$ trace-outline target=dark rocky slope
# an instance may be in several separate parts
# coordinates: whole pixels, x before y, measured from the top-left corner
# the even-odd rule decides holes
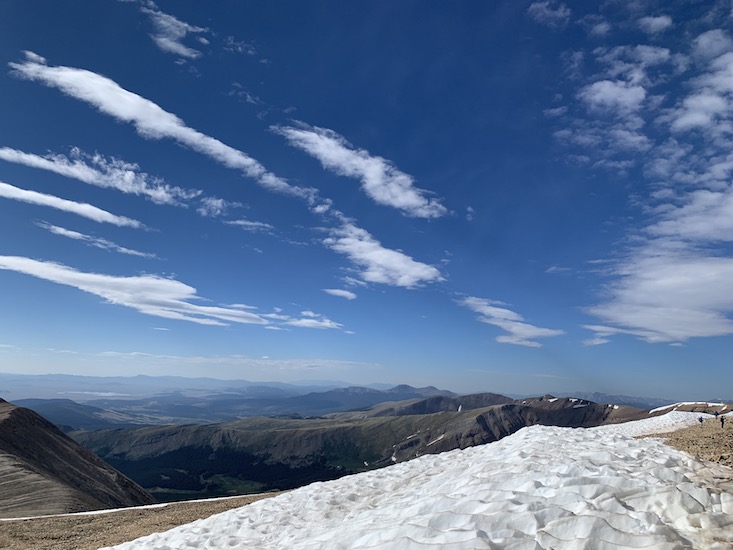
[[[52,424],[34,412],[0,400],[0,517],[17,517],[123,507],[153,503],[154,498],[137,484],[107,464],[103,460],[68,437]]]

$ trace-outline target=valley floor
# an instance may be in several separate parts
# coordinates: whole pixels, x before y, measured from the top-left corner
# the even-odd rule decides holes
[[[204,501],[175,503],[159,507],[137,508],[106,513],[42,518],[23,520],[0,521],[0,548],[11,550],[95,550],[101,547],[115,545],[148,534],[159,532],[274,495],[272,493],[226,499],[215,499]],[[733,467],[733,418],[728,417],[725,427],[721,428],[719,421],[707,415],[702,426],[696,425],[673,432],[653,436],[665,439],[668,444],[702,459]],[[727,479],[715,479],[717,483],[730,487],[733,482],[733,468]]]

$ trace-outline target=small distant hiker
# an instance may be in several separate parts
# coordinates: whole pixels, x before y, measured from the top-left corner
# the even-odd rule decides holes
[[[698,416],[700,417],[698,419],[701,426],[702,428],[703,422],[704,420],[702,416]]]
[[[718,418],[719,414],[720,413],[716,410],[715,412],[714,410],[714,414],[715,418]]]
[[[720,415],[719,419],[720,417],[721,428],[724,428],[725,417],[722,415]]]

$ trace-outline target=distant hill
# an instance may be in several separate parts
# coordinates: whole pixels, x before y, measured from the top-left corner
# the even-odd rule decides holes
[[[68,437],[48,421],[29,409],[22,408],[0,400],[0,517],[14,517],[84,511],[149,504],[155,502],[151,495],[134,482],[106,464],[97,456]]]
[[[437,396],[377,406],[367,411],[334,414],[326,418],[295,419],[254,417],[220,424],[169,426],[72,433],[73,437],[135,480],[162,501],[290,488],[411,459],[422,454],[435,453],[492,442],[529,425],[537,424],[576,427],[585,427],[648,417],[648,411],[622,406],[602,405],[575,398],[542,397],[516,400],[494,394],[478,394],[474,396],[451,397]]]

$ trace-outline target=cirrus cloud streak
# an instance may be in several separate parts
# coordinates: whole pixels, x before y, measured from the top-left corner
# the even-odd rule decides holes
[[[457,301],[459,304],[478,314],[478,320],[483,323],[498,327],[509,334],[497,336],[496,341],[500,343],[506,343],[530,347],[542,347],[541,343],[535,339],[564,335],[564,331],[539,327],[526,323],[521,315],[504,307],[499,307],[502,303],[497,301],[474,297],[467,297]]]
[[[44,156],[28,153],[7,147],[0,147],[0,159],[34,168],[45,170],[103,188],[112,188],[122,192],[144,196],[158,204],[178,204],[182,201],[189,200],[201,194],[200,190],[188,190],[166,184],[161,180],[139,171],[139,166],[114,158],[107,158],[99,154],[87,155],[77,148],[71,149],[71,158],[58,154],[49,154]]]
[[[106,239],[96,237],[71,230],[44,222],[38,222],[38,226],[56,235],[84,242],[93,247],[102,249],[115,251],[123,254],[146,258],[156,258],[156,254],[142,252],[124,247]]]
[[[324,244],[335,251],[346,255],[356,264],[361,267],[360,276],[363,281],[374,283],[379,283],[408,288],[413,288],[426,283],[443,281],[443,277],[438,269],[432,266],[419,262],[402,252],[386,248],[367,231],[347,222],[340,227],[331,231],[331,236],[324,240]]]
[[[104,298],[108,303],[132,308],[144,314],[170,319],[183,320],[205,325],[216,325],[223,326],[231,322],[250,324],[268,324],[267,320],[258,315],[240,309],[212,306],[203,306],[191,302],[202,299],[196,294],[196,289],[179,281],[152,275],[145,275],[121,277],[96,273],[83,272],[58,263],[13,256],[0,256],[0,269],[18,272],[48,281],[67,286]]]
[[[257,161],[242,151],[229,146],[214,138],[189,127],[177,116],[163,109],[155,103],[122,87],[111,79],[87,70],[62,66],[48,66],[43,58],[31,52],[27,52],[25,62],[9,63],[18,77],[42,83],[47,86],[56,88],[68,95],[91,105],[99,111],[120,121],[132,124],[140,136],[150,139],[171,139],[180,144],[213,159],[227,167],[241,171],[267,189],[312,200],[315,190],[293,186],[267,170]]]
[[[409,216],[425,218],[437,218],[447,214],[447,209],[436,200],[425,197],[426,191],[416,188],[412,177],[402,172],[389,161],[381,157],[372,155],[367,151],[355,148],[342,136],[331,130],[299,123],[297,127],[289,126],[273,126],[273,131],[285,137],[289,144],[306,152],[320,161],[324,168],[331,170],[340,175],[360,179],[365,193],[377,203],[399,209]]]
[[[365,230],[358,227],[351,222],[343,223],[343,214],[332,209],[330,200],[320,197],[317,189],[293,186],[267,170],[250,156],[188,126],[177,116],[163,109],[155,103],[123,88],[111,79],[87,70],[61,66],[49,66],[44,58],[32,52],[26,52],[24,62],[10,64],[16,76],[55,88],[72,97],[87,103],[103,113],[134,126],[138,134],[145,138],[156,139],[169,138],[182,145],[207,156],[229,168],[240,170],[268,190],[296,197],[306,201],[314,213],[322,215],[330,214],[339,220],[340,227],[331,230],[331,237],[323,243],[332,250],[345,254],[362,269],[361,274],[364,281],[411,288],[430,282],[444,280],[436,268],[417,261],[402,252],[385,248]],[[428,218],[445,212],[445,208],[434,200],[425,199],[420,192],[411,187],[411,179],[386,163],[376,167],[390,178],[400,180],[386,185],[386,189],[393,189],[401,205]],[[359,151],[355,154],[372,167],[373,158],[362,157]],[[411,206],[401,203],[405,200],[417,202]],[[377,184],[375,188],[380,189],[385,186]],[[377,164],[387,162],[380,159]]]
[[[87,203],[80,203],[43,193],[19,188],[0,181],[0,197],[36,205],[48,207],[75,214],[100,223],[108,223],[123,227],[144,228],[143,224],[139,221],[122,216],[115,215]]]

